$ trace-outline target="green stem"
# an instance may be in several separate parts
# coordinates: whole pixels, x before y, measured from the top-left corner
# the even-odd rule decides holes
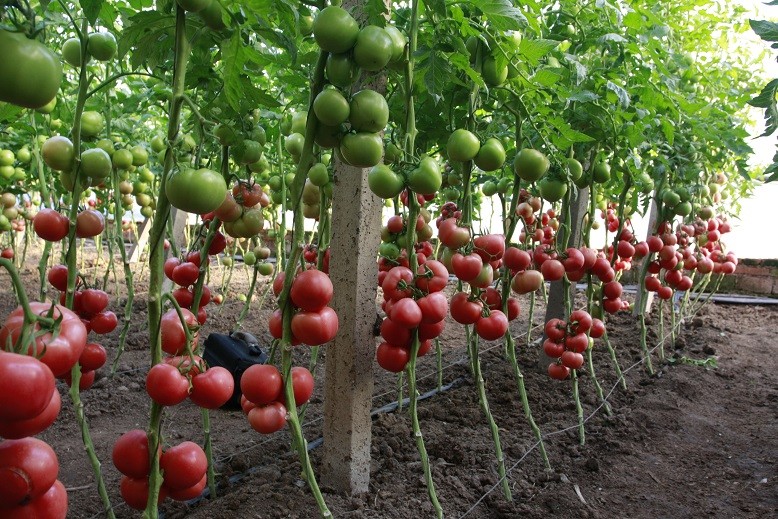
[[[612,410],[607,400],[605,399],[602,387],[597,378],[595,372],[592,355],[592,348],[587,348],[586,353],[587,364],[590,375],[595,386],[595,390],[598,397],[603,404],[607,415],[610,416],[612,415]]]
[[[580,399],[578,388],[578,381],[577,370],[571,370],[572,384],[572,388],[578,420],[579,441],[580,445],[585,445],[585,434],[583,410]]]

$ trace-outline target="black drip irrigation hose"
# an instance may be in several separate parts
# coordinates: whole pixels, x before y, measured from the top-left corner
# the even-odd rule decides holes
[[[426,400],[438,394],[457,387],[465,381],[465,377],[458,377],[448,384],[441,387],[433,389],[420,395],[416,400]],[[256,473],[265,466],[257,465],[237,474],[235,474],[229,477],[226,484],[223,483],[218,486],[221,489],[234,485],[247,477]],[[371,411],[370,416],[373,419],[382,414],[386,414],[396,411],[399,403],[395,401]],[[206,487],[200,496],[185,502],[186,505],[191,506],[195,505],[209,497],[210,493],[208,488]],[[307,450],[310,451],[320,446],[324,443],[324,438],[320,437],[308,443]],[[402,400],[403,407],[409,403],[409,398],[407,397]],[[164,513],[159,510],[159,519],[164,519]]]

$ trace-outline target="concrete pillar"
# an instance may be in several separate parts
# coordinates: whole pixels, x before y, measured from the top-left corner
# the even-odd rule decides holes
[[[376,314],[377,265],[376,254],[380,239],[382,201],[371,192],[367,184],[367,170],[336,163],[334,183],[330,276],[335,288],[332,306],[338,315],[340,324],[338,335],[332,343],[326,347],[326,374],[324,404],[324,448],[322,478],[324,485],[337,491],[354,494],[368,491],[370,469],[371,419],[375,341],[373,330]]]
[[[637,289],[636,298],[633,309],[633,315],[638,316],[640,312],[641,302],[642,297],[646,297],[646,306],[645,310],[646,314],[650,314],[654,298],[654,293],[646,291],[641,288],[643,283],[643,277],[639,273],[636,277]],[[657,226],[658,212],[658,208],[656,202],[656,193],[652,199],[646,236],[646,239],[652,235]],[[644,265],[648,258],[643,258],[637,272],[647,274]]]

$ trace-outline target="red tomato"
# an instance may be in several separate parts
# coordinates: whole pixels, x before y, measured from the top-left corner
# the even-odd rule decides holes
[[[165,275],[168,279],[173,280],[173,270],[181,264],[181,260],[176,257],[169,257],[164,263],[163,269]]]
[[[7,440],[0,442],[0,509],[14,507],[34,500],[46,493],[56,481],[59,468],[58,460],[52,448],[46,443],[38,439],[28,437],[17,440]]]
[[[416,301],[411,298],[404,298],[395,302],[391,310],[390,317],[396,325],[411,329],[418,327],[422,320],[423,316],[422,311]]]
[[[612,281],[603,285],[603,294],[606,298],[610,299],[614,299],[620,297],[622,293],[622,285],[617,281]]]
[[[418,328],[418,336],[420,341],[424,341],[438,337],[441,334],[445,327],[445,319],[437,323],[426,323],[422,322]]]
[[[474,301],[470,301],[467,293],[459,292],[452,297],[450,305],[451,317],[460,324],[474,324],[482,317],[483,305],[480,300]]]
[[[47,278],[50,284],[56,289],[63,292],[67,289],[67,285],[68,269],[66,265],[55,265],[50,269],[48,273]]]
[[[564,268],[567,273],[580,270],[584,267],[585,259],[583,253],[579,249],[570,247],[566,249],[565,253],[566,257],[563,261]]]
[[[508,247],[505,252],[503,258],[504,263],[511,271],[516,272],[524,270],[530,266],[532,260],[529,253],[516,247]]]
[[[54,376],[48,366],[31,356],[17,354],[0,351],[0,421],[10,421],[31,419],[37,416],[45,410],[51,401],[53,393],[56,392]]]
[[[267,405],[258,406],[250,410],[248,414],[248,420],[251,427],[262,434],[270,434],[279,431],[285,426],[287,419],[287,410],[283,403],[279,402],[273,402]]]
[[[235,388],[233,375],[226,369],[222,367],[217,366],[210,368],[204,372],[192,377],[192,389],[190,394],[190,398],[194,403],[200,407],[210,409],[216,409],[224,405],[230,398],[233,394]]]
[[[404,370],[410,358],[409,350],[407,348],[390,344],[383,341],[378,347],[376,353],[377,363],[384,369],[394,373],[398,373]]]
[[[581,332],[574,335],[565,337],[564,344],[567,349],[574,352],[579,353],[585,352],[589,344],[589,340],[585,332]]]
[[[501,259],[503,257],[505,250],[505,236],[498,234],[489,234],[478,236],[473,240],[474,246],[475,244],[474,252],[481,256],[483,260],[488,262]]]
[[[475,324],[475,328],[478,335],[485,340],[489,341],[498,339],[503,337],[507,331],[508,327],[508,319],[502,311],[498,310],[492,310],[489,315],[478,320]]]
[[[292,302],[299,308],[305,311],[315,312],[326,306],[332,298],[333,294],[333,285],[328,275],[318,270],[307,270],[297,275],[293,280],[290,295]]]
[[[147,374],[146,381],[146,388],[147,392],[153,401],[163,406],[171,406],[176,405],[184,401],[189,394],[189,380],[179,372],[179,371],[174,365],[163,363],[158,363],[151,368]]]
[[[162,316],[160,325],[161,331],[161,344],[163,351],[171,355],[180,355],[186,351],[186,335],[182,324],[175,309],[170,309]],[[182,309],[182,313],[187,326],[190,330],[197,327],[197,322],[193,313],[186,309]],[[196,342],[196,334],[194,334],[194,342]]]
[[[544,279],[548,281],[555,281],[560,280],[564,276],[565,270],[564,266],[559,260],[553,259],[548,259],[542,263],[541,268],[541,273]]]
[[[133,478],[125,475],[120,482],[120,494],[128,506],[136,510],[145,510],[149,495],[149,482],[147,477],[139,478]],[[162,503],[167,498],[167,490],[165,486],[161,486],[158,497],[158,503]]]
[[[388,300],[397,300],[408,297],[412,294],[413,274],[407,267],[397,266],[388,271],[382,283],[382,289],[384,294],[384,298]]]
[[[78,360],[85,346],[87,331],[80,318],[72,311],[59,305],[55,305],[53,318],[62,317],[56,337],[50,332],[44,333],[36,338],[34,346],[30,347],[28,353],[36,356],[51,369],[54,376],[58,377],[67,373]],[[10,313],[5,322],[5,326],[0,330],[0,347],[4,347],[8,344],[14,344],[18,338],[24,326],[23,308],[19,307]],[[53,305],[48,303],[32,302],[29,307],[34,314],[46,316]],[[36,324],[34,328],[36,332],[40,330],[40,325]]]
[[[338,329],[338,315],[329,307],[325,307],[317,312],[300,312],[293,316],[291,324],[293,335],[303,343],[313,346],[321,345],[331,341],[336,336]]]
[[[491,310],[501,310],[502,306],[502,297],[499,291],[494,288],[490,286],[491,287],[487,287],[482,295],[482,298],[486,306]]]
[[[476,253],[465,255],[456,252],[451,258],[451,262],[454,274],[462,281],[469,282],[478,277],[483,266],[483,259]]]
[[[133,478],[146,478],[150,472],[150,463],[148,439],[145,431],[138,429],[128,431],[118,438],[114,445],[112,453],[112,458],[114,466],[123,474]]]
[[[30,436],[34,436],[48,428],[56,420],[61,408],[61,398],[59,392],[55,390],[52,394],[48,404],[41,413],[29,419],[22,420],[0,421],[0,436],[9,439],[18,439]]]
[[[207,474],[205,474],[199,482],[192,486],[181,490],[170,490],[167,496],[176,501],[188,501],[196,498],[201,495],[207,484]]]
[[[81,303],[81,307],[84,313],[91,315],[97,314],[102,311],[108,306],[109,300],[107,293],[101,290],[95,289],[87,289],[82,292]]]
[[[194,297],[192,291],[184,287],[180,287],[172,291],[172,295],[181,308],[191,309],[193,302]]]
[[[544,332],[547,337],[553,341],[561,341],[565,338],[566,323],[561,319],[553,318],[546,322],[544,328]]]
[[[527,270],[516,273],[511,282],[511,289],[518,294],[526,294],[540,289],[544,281],[543,276],[540,271],[534,270]]]
[[[590,330],[590,334],[589,334],[591,338],[598,338],[602,337],[605,333],[606,329],[604,322],[600,319],[594,318],[592,321],[592,325]]]
[[[61,240],[68,235],[69,227],[69,219],[54,209],[44,208],[37,213],[33,219],[33,228],[36,234],[41,238],[47,241],[56,242]]]
[[[273,281],[273,292],[275,296],[278,296],[281,292],[283,288],[285,277],[285,272],[279,271],[276,277]]]
[[[68,502],[67,492],[63,484],[57,479],[52,486],[42,495],[33,501],[6,511],[3,515],[4,519],[65,519],[67,514]]]
[[[92,238],[102,233],[105,227],[105,219],[102,213],[92,209],[88,209],[78,213],[76,220],[76,235],[80,238]]]
[[[571,313],[569,320],[570,323],[578,323],[573,328],[573,332],[579,334],[588,332],[592,325],[592,319],[591,315],[587,312],[583,310],[576,310]]]
[[[615,314],[617,312],[622,309],[622,301],[619,297],[614,299],[603,299],[603,309],[607,312],[611,314]],[[669,287],[661,287],[664,288],[668,288],[672,293],[672,289],[669,289]]]
[[[516,298],[510,297],[507,302],[507,316],[510,322],[514,320],[519,317],[520,311],[520,303]]]
[[[197,484],[207,472],[207,458],[202,448],[194,442],[186,441],[164,451],[160,459],[160,468],[164,474],[164,486],[170,490],[183,490]]]
[[[494,275],[492,264],[487,263],[482,266],[481,271],[478,276],[470,281],[471,286],[484,289],[489,286],[490,286],[493,281],[493,273]]]
[[[174,268],[172,272],[172,279],[176,284],[185,287],[195,284],[199,276],[199,268],[195,263],[189,262],[184,262]]]
[[[570,372],[569,368],[561,364],[554,362],[549,364],[548,369],[548,373],[551,378],[559,380],[565,380],[569,376]]]
[[[403,346],[409,346],[411,339],[411,329],[398,325],[389,318],[385,318],[381,323],[380,332],[382,338],[388,343]]]
[[[628,241],[620,240],[617,245],[617,253],[619,257],[624,258],[631,258],[635,253],[635,247],[630,243]]]
[[[565,351],[561,356],[562,365],[568,368],[573,369],[579,369],[583,366],[584,358],[582,354],[577,352],[569,351]]]
[[[263,365],[258,364],[250,367],[242,374],[240,381],[240,387],[243,394],[249,401],[256,405],[264,405],[279,399],[282,394],[283,388],[283,381],[281,373],[275,366],[267,364]]]
[[[93,371],[98,369],[104,365],[107,359],[107,354],[105,348],[96,343],[87,343],[79,359],[79,364],[81,365],[82,371]]]
[[[81,371],[81,375],[79,379],[79,390],[84,391],[88,390],[93,385],[95,380],[96,374],[94,370],[87,371],[82,369]],[[61,378],[68,384],[69,387],[72,387],[72,382],[71,373],[68,373]]]
[[[666,300],[670,300],[668,299],[672,298],[673,292],[672,288],[667,286],[661,286],[657,291],[657,296],[661,299]]]
[[[436,260],[427,260],[424,264],[419,266],[415,283],[417,288],[424,293],[430,293],[442,291],[448,283],[449,277],[449,273],[444,264]]]
[[[8,247],[5,248],[4,247],[0,253],[0,257],[11,260],[14,258],[14,253],[12,248]]]
[[[554,341],[549,338],[544,341],[543,344],[544,353],[549,357],[554,358],[559,358],[565,350],[564,343],[559,343]]]
[[[249,185],[243,182],[239,182],[233,187],[232,194],[236,202],[246,207],[252,207],[260,203],[263,192],[262,187],[258,184]]]
[[[314,379],[312,374],[306,367],[296,366],[291,368],[292,381],[295,403],[298,406],[302,405],[308,402],[313,394],[314,386]]]
[[[118,319],[114,312],[109,311],[96,314],[90,321],[91,330],[98,334],[106,334],[112,332],[118,324]]]
[[[654,292],[658,291],[661,287],[661,281],[656,277],[648,275],[644,280],[644,285],[647,290]]]

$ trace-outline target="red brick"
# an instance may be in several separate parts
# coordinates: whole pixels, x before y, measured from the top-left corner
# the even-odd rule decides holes
[[[751,276],[738,276],[737,285],[738,290],[760,294],[769,294],[773,293],[774,283],[775,280],[769,277]]]
[[[769,267],[759,266],[751,266],[740,263],[737,266],[735,273],[735,275],[740,276],[769,276],[773,275],[773,269]]]

